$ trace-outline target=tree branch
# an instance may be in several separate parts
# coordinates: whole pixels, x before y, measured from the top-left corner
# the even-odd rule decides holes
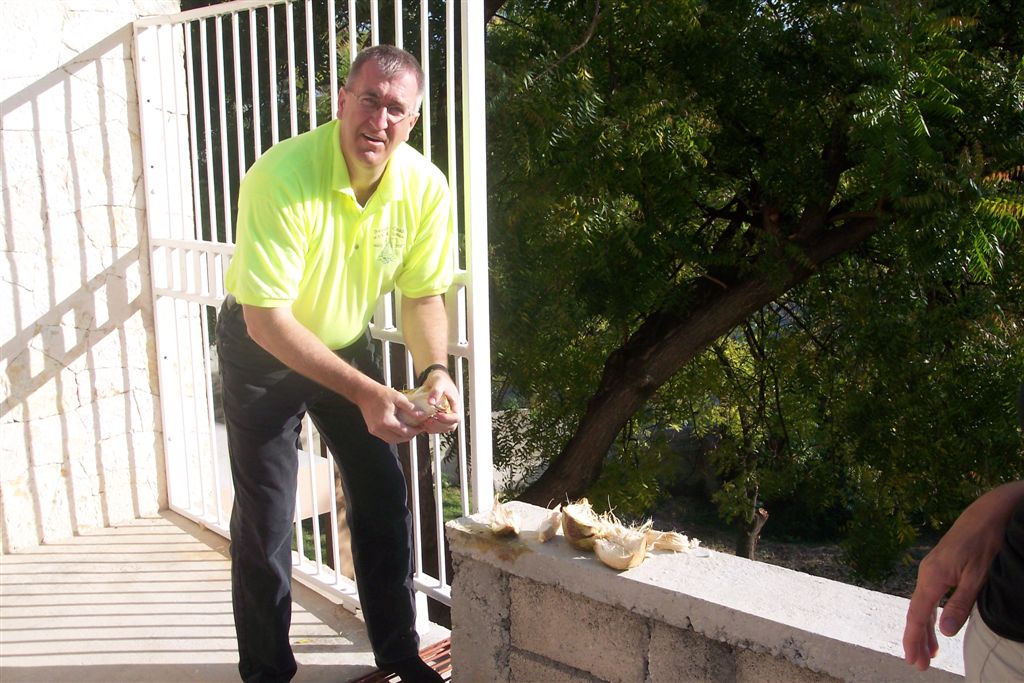
[[[550,65],[535,78],[541,78],[551,71],[557,68],[570,57],[587,45],[593,36],[596,30],[600,16],[600,0],[595,0],[594,15],[582,41],[571,49],[557,61]]]

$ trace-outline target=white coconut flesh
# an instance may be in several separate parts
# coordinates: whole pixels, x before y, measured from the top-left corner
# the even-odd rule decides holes
[[[595,553],[602,562],[612,568],[620,571],[637,567],[643,562],[646,557],[648,542],[645,531],[636,529],[629,529],[616,525],[616,528],[609,529],[602,537],[595,540],[594,545]]]
[[[695,538],[691,539],[685,535],[677,532],[667,532],[657,531],[652,529],[647,532],[647,538],[650,549],[663,550],[675,552],[684,552],[698,548],[700,544],[700,540]]]
[[[491,512],[491,517],[489,526],[492,533],[498,536],[518,535],[520,528],[520,521],[518,515],[512,510],[500,502],[496,496]]]
[[[561,515],[559,510],[549,510],[544,518],[539,525],[537,531],[537,538],[541,543],[545,543],[557,534],[561,526]]]

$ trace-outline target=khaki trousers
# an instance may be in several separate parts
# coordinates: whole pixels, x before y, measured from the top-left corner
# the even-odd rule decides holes
[[[967,683],[1024,683],[1024,644],[996,635],[984,622],[975,606],[970,617],[963,641],[965,673]]]

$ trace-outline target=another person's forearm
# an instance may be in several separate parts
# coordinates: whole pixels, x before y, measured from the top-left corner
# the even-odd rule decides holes
[[[991,562],[1002,545],[1006,527],[1013,510],[1024,496],[1024,480],[999,486],[980,497],[964,510],[953,525],[919,565],[917,583],[909,604],[903,640],[906,661],[923,671],[928,668],[939,647],[935,632],[935,609],[942,597],[954,588],[941,613],[937,624],[944,635],[951,636],[960,630],[966,621],[985,582]]]
[[[958,522],[966,518],[965,522],[975,522],[980,525],[985,524],[999,530],[1000,539],[1014,508],[1024,497],[1024,480],[1001,485],[984,494],[964,510]]]

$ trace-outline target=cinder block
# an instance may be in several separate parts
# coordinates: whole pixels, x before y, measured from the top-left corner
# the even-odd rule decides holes
[[[457,554],[453,554],[452,600],[451,611],[453,628],[451,632],[452,678],[459,681],[504,683],[510,681],[509,658],[509,588],[507,575],[493,567]]]
[[[515,649],[511,652],[510,661],[513,683],[606,683],[586,672],[561,664],[552,661],[534,654]]]
[[[839,683],[840,679],[799,666],[785,659],[747,649],[737,648],[735,654],[735,683]],[[908,675],[912,671],[908,666]]]
[[[510,580],[511,610],[511,641],[513,646],[583,671],[613,683],[636,683],[645,679],[646,663],[650,629],[647,621],[619,607],[598,602],[551,586],[512,576]]]
[[[727,645],[706,638],[690,630],[682,629],[656,622],[652,626],[649,654],[648,677],[645,683],[677,683],[681,681],[704,681],[729,680],[728,671],[733,668],[731,650]]]

